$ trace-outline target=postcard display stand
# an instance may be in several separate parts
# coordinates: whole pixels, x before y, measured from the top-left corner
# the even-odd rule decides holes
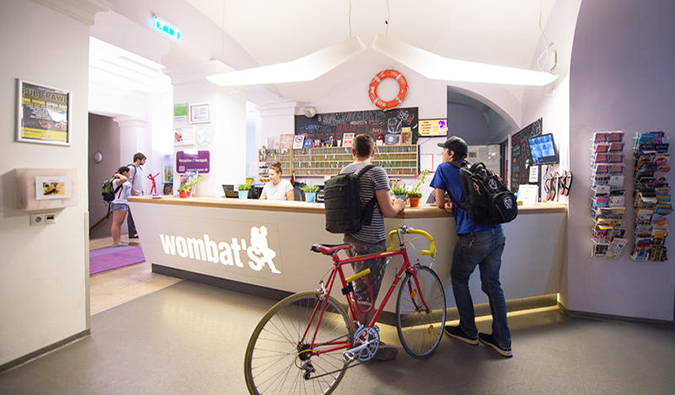
[[[618,258],[627,242],[622,224],[625,210],[624,185],[624,132],[620,131],[611,132],[596,132],[593,137],[593,144],[591,157],[592,169],[592,189],[593,193],[592,202],[593,238],[592,257]]]
[[[669,144],[663,131],[638,132],[634,148],[635,164],[635,183],[634,196],[635,218],[635,244],[631,253],[631,258],[635,260],[650,261],[664,261],[668,260],[665,242],[668,235],[668,225],[666,217],[672,210],[671,194],[667,179],[670,170],[668,149]]]

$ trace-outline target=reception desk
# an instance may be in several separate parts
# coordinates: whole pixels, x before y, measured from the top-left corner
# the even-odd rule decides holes
[[[331,267],[331,258],[309,251],[313,243],[337,244],[342,242],[342,235],[325,232],[324,205],[303,202],[281,202],[212,198],[130,197],[129,202],[139,234],[146,260],[152,263],[154,271],[198,280],[211,279],[224,279],[223,283],[248,292],[279,291],[283,293],[316,290],[318,282]],[[566,205],[542,204],[536,206],[520,208],[518,217],[512,222],[504,225],[507,242],[502,261],[501,280],[507,300],[535,296],[559,293],[564,258],[567,217]],[[455,221],[450,214],[434,206],[424,206],[417,208],[408,207],[398,217],[385,219],[387,231],[406,225],[428,231],[436,240],[438,252],[433,267],[445,285],[448,307],[455,307],[450,285],[450,268],[453,249],[456,241]],[[480,290],[479,275],[471,277],[470,286],[476,304],[487,303],[487,298]],[[399,262],[391,261],[383,284],[389,284]],[[429,247],[425,238],[413,242],[418,251]],[[385,310],[392,311],[396,308],[392,299]],[[420,257],[422,263],[430,264],[430,257]]]

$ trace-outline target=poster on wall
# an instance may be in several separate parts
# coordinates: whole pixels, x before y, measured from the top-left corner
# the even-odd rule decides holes
[[[179,128],[175,128],[174,133],[174,145],[190,145],[194,144],[194,135],[192,127],[183,127]]]
[[[210,107],[209,103],[202,103],[198,104],[190,104],[189,109],[189,123],[193,124],[198,123],[206,123],[210,122]]]
[[[181,103],[177,104],[174,104],[174,121],[183,121],[187,120],[188,110],[188,104],[186,103]]]
[[[448,128],[447,119],[419,119],[419,135],[422,137],[426,137],[447,136],[448,132]]]
[[[26,142],[70,146],[70,130],[69,123],[72,95],[69,91],[45,86],[17,79],[17,123],[16,140],[20,142]]]

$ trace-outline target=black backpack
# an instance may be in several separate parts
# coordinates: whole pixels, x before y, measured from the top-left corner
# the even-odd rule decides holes
[[[326,230],[331,233],[354,233],[361,229],[363,223],[369,225],[372,219],[372,214],[374,206],[377,201],[375,196],[361,209],[359,180],[361,176],[375,166],[371,164],[366,166],[357,173],[353,173],[341,174],[326,181],[324,189],[325,216],[326,218]]]
[[[123,185],[121,182],[115,189],[113,181],[117,178],[113,177],[104,181],[102,185],[102,196],[104,201],[109,202],[113,201],[115,198],[115,196],[122,187]]]
[[[474,163],[470,167],[465,161],[455,161],[450,164],[459,169],[465,203],[461,204],[457,202],[450,196],[454,204],[463,209],[471,220],[480,225],[494,225],[509,222],[516,218],[518,211],[516,197],[506,186],[502,179],[481,162]]]

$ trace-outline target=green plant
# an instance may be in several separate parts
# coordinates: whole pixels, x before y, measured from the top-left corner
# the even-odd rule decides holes
[[[239,184],[238,189],[240,191],[246,191],[251,189],[252,187],[252,185],[250,184]]]
[[[429,173],[429,171],[427,170],[423,170],[420,174],[418,178],[417,182],[415,185],[408,194],[409,197],[421,197],[422,195],[420,191],[419,193],[419,187],[423,184],[427,177]]]
[[[395,195],[400,196],[404,196],[408,193],[406,188],[405,185],[397,185],[392,188],[392,193]]]
[[[196,177],[193,177],[189,179],[185,182],[181,184],[181,185],[178,189],[179,192],[189,192],[191,187],[196,184],[202,180],[201,176],[197,175]]]
[[[315,186],[309,185],[303,185],[302,187],[301,185],[301,190],[307,193],[314,193],[318,191],[319,190],[319,186],[313,185]]]

